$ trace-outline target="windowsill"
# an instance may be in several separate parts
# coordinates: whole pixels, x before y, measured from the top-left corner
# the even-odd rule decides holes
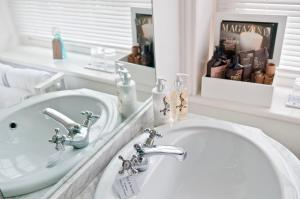
[[[270,108],[261,107],[248,105],[230,101],[220,100],[202,97],[198,95],[198,96],[190,96],[190,102],[196,105],[208,106],[209,107],[225,110],[237,112],[256,116],[268,118],[283,121],[290,123],[300,124],[300,109],[286,107],[285,104],[287,100],[288,96],[292,89],[281,87],[275,87],[273,95],[272,104]]]
[[[68,75],[70,75],[104,83],[109,84],[115,84],[115,74],[109,73],[87,69],[83,67],[87,66],[90,60],[90,56],[88,55],[76,53],[68,52],[67,56],[69,57],[65,60],[60,61],[54,61],[52,57],[52,50],[47,48],[28,46],[18,46],[6,51],[0,53],[0,60],[6,61],[18,64],[31,66],[42,69],[57,72],[62,72]]]

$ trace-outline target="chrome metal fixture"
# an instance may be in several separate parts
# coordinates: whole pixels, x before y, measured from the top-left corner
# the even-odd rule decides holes
[[[119,159],[122,160],[122,167],[119,173],[124,174],[126,170],[129,175],[136,174],[140,172],[143,172],[147,170],[149,166],[149,158],[153,156],[161,155],[174,157],[180,161],[184,161],[187,155],[187,153],[183,148],[174,146],[158,146],[154,145],[154,138],[157,137],[161,137],[163,136],[156,131],[157,130],[149,129],[145,129],[143,132],[151,134],[149,136],[143,144],[136,144],[135,143],[134,148],[136,151],[136,155],[133,155],[131,159],[129,160],[124,159],[122,156],[119,156]]]
[[[57,127],[55,130],[55,134],[49,142],[56,144],[56,150],[60,151],[64,150],[66,145],[68,146],[72,146],[76,149],[80,149],[86,147],[89,143],[89,128],[93,119],[97,119],[101,116],[95,115],[92,112],[88,111],[81,112],[82,115],[86,116],[86,118],[81,126],[80,124],[75,122],[63,114],[54,109],[50,108],[46,108],[43,112],[43,114],[45,114],[64,126],[68,132],[68,134],[66,135],[61,134],[59,129]]]

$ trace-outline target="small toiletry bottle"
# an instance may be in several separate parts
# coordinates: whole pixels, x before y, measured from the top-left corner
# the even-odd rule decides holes
[[[65,49],[63,40],[59,29],[57,28],[53,28],[52,32],[53,36],[52,44],[53,52],[53,59],[58,60],[66,59],[66,51]]]
[[[118,107],[119,111],[122,116],[126,118],[128,117],[136,110],[137,106],[136,88],[136,84],[135,83],[131,78],[131,76],[126,68],[120,68],[118,72],[120,79],[117,83],[117,87],[118,103],[119,101]]]
[[[154,120],[154,126],[157,126],[169,123],[170,119],[170,101],[166,87],[166,80],[164,79],[160,79],[160,77],[157,81],[156,87],[153,88],[152,93],[153,102]]]
[[[218,60],[217,61],[218,55],[218,48],[216,45],[216,48],[212,57],[207,63],[207,68],[206,77],[211,77],[211,69],[215,64]]]
[[[231,80],[240,81],[242,80],[243,70],[244,67],[240,64],[239,63],[239,55],[238,57],[237,55],[233,57],[233,61],[232,62],[229,66],[229,68],[226,73],[226,78]]]
[[[151,64],[151,58],[150,43],[149,42],[145,43],[142,47],[141,56],[141,64],[147,66],[151,66],[152,62]]]
[[[211,77],[214,78],[225,78],[225,72],[227,68],[228,64],[228,61],[225,56],[223,52],[222,47],[219,47],[217,53],[217,60],[211,68]]]
[[[187,87],[188,75],[183,73],[177,73],[176,76],[175,84],[175,88],[171,95],[171,113],[173,122],[178,120],[182,120],[186,118],[187,117],[188,109],[188,89]]]
[[[220,78],[225,78],[225,72],[227,68],[229,61],[227,58],[227,56],[225,54],[225,49],[224,40],[221,40],[220,42],[220,46],[216,46],[215,49],[213,57],[208,61],[207,66],[207,77]]]
[[[138,43],[134,43],[136,44],[133,44],[131,51],[131,53],[132,54],[128,55],[127,61],[130,63],[134,63],[139,64],[140,62],[140,51],[141,51],[140,47]]]

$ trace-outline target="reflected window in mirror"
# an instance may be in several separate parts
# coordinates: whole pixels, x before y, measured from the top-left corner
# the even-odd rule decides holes
[[[152,5],[151,0],[110,1],[104,0],[90,1],[78,0],[66,1],[62,0],[54,1],[27,0],[23,1],[17,0],[10,0],[8,2],[17,30],[21,42],[30,45],[34,45],[51,47],[51,40],[59,33],[65,44],[66,51],[72,51],[90,54],[92,58],[91,64],[95,66],[105,64],[109,65],[109,62],[103,63],[99,57],[110,60],[114,60],[121,56],[121,62],[130,62],[134,64],[144,65],[154,67]]]

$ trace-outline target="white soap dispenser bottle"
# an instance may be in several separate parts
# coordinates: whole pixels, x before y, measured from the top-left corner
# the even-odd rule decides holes
[[[153,88],[152,93],[153,102],[154,120],[154,126],[157,126],[169,123],[170,121],[170,102],[167,89],[166,88],[166,80],[164,79],[158,78],[157,82],[156,87]]]
[[[186,118],[187,117],[188,109],[188,90],[187,86],[188,78],[188,74],[181,73],[177,73],[176,76],[175,84],[175,88],[171,95],[171,116],[173,121],[182,120]]]
[[[136,87],[135,81],[131,79],[131,75],[130,74],[126,68],[121,68],[118,72],[118,73],[120,77],[119,81],[117,82],[118,102],[119,102],[118,107],[119,111],[122,116],[126,118],[128,117],[136,110],[137,106]]]

